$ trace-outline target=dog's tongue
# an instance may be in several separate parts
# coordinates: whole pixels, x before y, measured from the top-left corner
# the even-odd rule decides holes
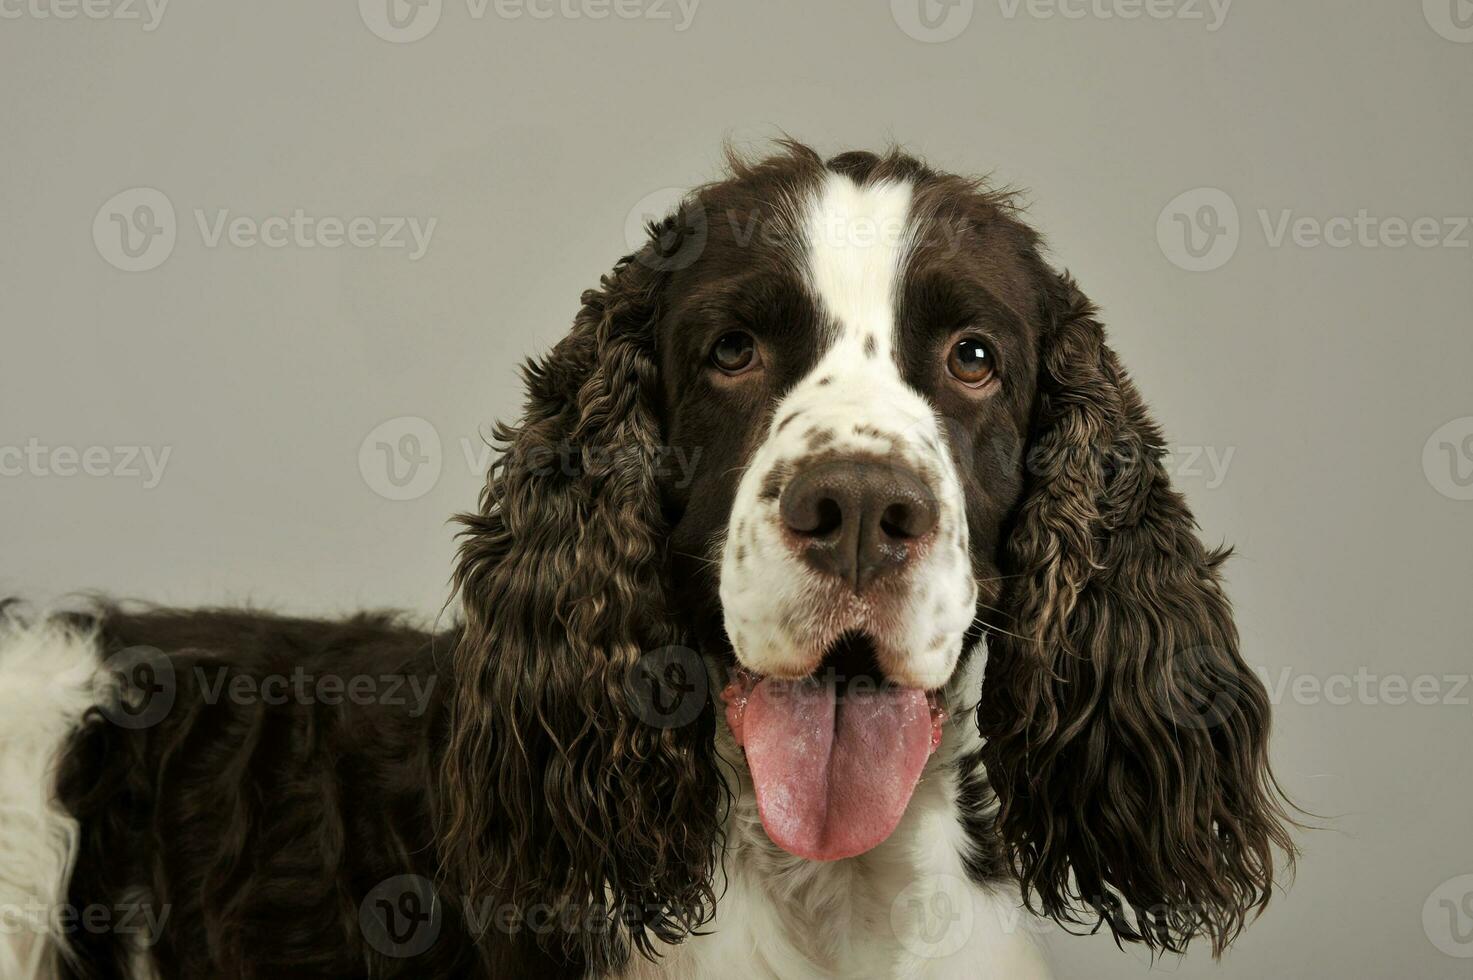
[[[742,721],[742,739],[755,786],[760,816],[770,838],[790,854],[827,862],[853,856],[877,846],[896,828],[932,749],[933,720],[924,691],[891,687],[837,695],[834,680],[785,682],[764,678],[751,693]]]

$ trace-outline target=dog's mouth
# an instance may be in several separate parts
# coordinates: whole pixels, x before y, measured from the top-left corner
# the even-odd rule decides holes
[[[887,684],[874,662],[873,649],[866,638],[846,634],[830,650],[818,674],[795,681],[767,678],[738,667],[723,692],[728,724],[738,744],[744,749],[755,788],[760,818],[771,840],[790,853],[810,860],[833,861],[864,853],[886,840],[898,824],[917,785],[926,761],[940,744],[945,713],[937,693]]]

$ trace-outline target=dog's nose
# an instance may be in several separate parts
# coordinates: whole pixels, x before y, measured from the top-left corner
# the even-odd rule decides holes
[[[797,472],[781,495],[780,510],[784,523],[796,538],[796,547],[803,559],[816,570],[848,582],[857,594],[863,592],[878,576],[903,566],[913,558],[916,542],[935,528],[938,508],[934,496],[918,475],[908,469],[880,460],[835,460],[812,465]]]

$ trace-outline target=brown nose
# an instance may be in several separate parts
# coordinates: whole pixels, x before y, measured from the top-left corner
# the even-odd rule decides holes
[[[916,542],[937,525],[936,499],[922,480],[909,470],[884,461],[838,460],[812,465],[800,471],[789,483],[781,495],[780,510],[784,523],[797,539],[798,552],[811,567],[849,583],[857,594],[863,592],[879,575],[905,565],[913,556]]]

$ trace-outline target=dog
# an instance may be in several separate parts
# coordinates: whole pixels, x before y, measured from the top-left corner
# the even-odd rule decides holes
[[[1206,548],[1162,463],[1162,437],[1076,281],[1049,265],[1013,197],[896,151],[832,156],[787,141],[763,159],[732,158],[724,178],[697,189],[587,293],[566,339],[525,367],[526,412],[495,431],[499,449],[475,512],[462,516],[454,626],[431,633],[384,613],[326,623],[242,610],[171,610],[113,604],[39,617],[10,606],[0,647],[0,905],[16,920],[0,939],[5,977],[1021,978],[1048,974],[1035,934],[1045,921],[1171,952],[1198,938],[1218,954],[1262,911],[1294,853],[1288,809],[1268,767],[1269,699],[1241,657],[1221,574],[1227,550]]]

